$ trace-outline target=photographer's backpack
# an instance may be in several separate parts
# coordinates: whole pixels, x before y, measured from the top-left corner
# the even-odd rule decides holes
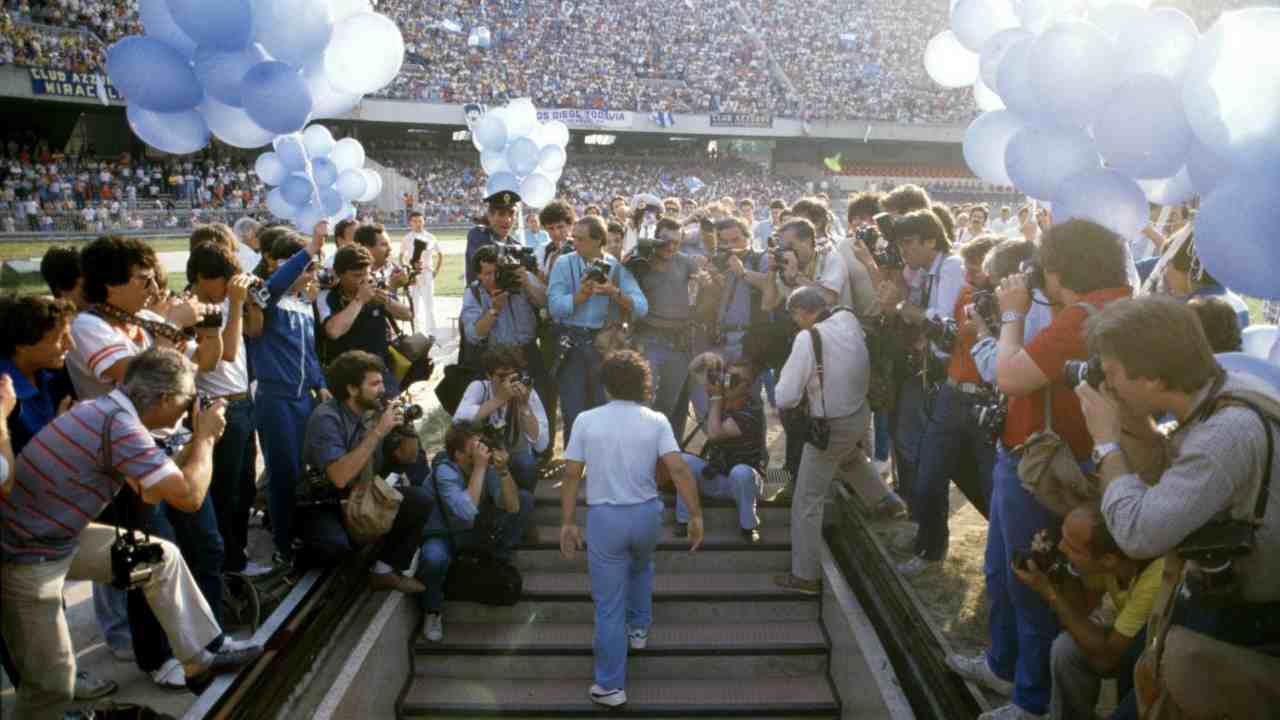
[[[496,558],[497,509],[491,499],[483,497],[471,532],[481,537],[480,542],[460,548],[455,544],[456,533],[452,529],[446,504],[442,504],[437,477],[438,466],[450,461],[446,453],[442,450],[432,462],[431,481],[436,503],[447,530],[453,557],[448,569],[444,590],[447,599],[499,606],[511,606],[519,602],[523,591],[523,579],[518,569],[512,565]]]

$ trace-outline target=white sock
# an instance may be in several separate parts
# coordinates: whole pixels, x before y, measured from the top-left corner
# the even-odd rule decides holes
[[[373,567],[372,572],[378,575],[390,574],[394,569],[383,561],[377,561]]]

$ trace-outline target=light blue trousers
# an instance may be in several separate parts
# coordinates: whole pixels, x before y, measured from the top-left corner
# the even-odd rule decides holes
[[[705,476],[703,472],[707,463],[704,459],[688,453],[682,453],[682,457],[688,466],[696,482],[701,496],[715,498],[730,498],[735,501],[738,511],[740,528],[748,530],[758,527],[757,501],[763,492],[763,476],[750,466],[740,464],[731,468],[728,475],[720,474],[710,477]],[[689,516],[683,497],[677,494],[676,517],[678,523],[687,523]]]
[[[652,624],[652,590],[654,570],[653,555],[657,544],[663,506],[659,498],[631,505],[593,505],[588,509],[586,536],[590,585],[595,611],[594,645],[594,682],[605,689],[624,689],[628,645],[627,628],[646,629]]]

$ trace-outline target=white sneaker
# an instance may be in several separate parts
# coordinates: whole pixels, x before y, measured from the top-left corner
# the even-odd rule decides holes
[[[1042,720],[1048,716],[1034,714],[1024,710],[1015,704],[1011,703],[979,715],[978,720]]]
[[[185,673],[181,664],[176,659],[171,657],[159,668],[151,673],[151,678],[156,685],[166,690],[185,690],[187,686]]]
[[[594,683],[589,690],[591,702],[604,706],[611,707],[618,707],[625,704],[627,700],[624,690],[620,689],[607,690]]]
[[[257,645],[252,639],[238,640],[230,635],[225,635],[222,644],[219,648],[218,652],[236,652],[244,650]]]
[[[240,573],[247,577],[258,577],[269,574],[274,570],[274,566],[259,564],[251,561],[246,563],[245,567]]]
[[[898,573],[904,576],[915,576],[938,565],[937,561],[928,561],[918,555],[914,555],[911,559],[897,565],[897,569]]]
[[[423,632],[423,637],[430,642],[441,642],[443,638],[443,626],[442,615],[439,613],[427,613],[424,621]]]
[[[634,650],[641,650],[646,648],[649,634],[648,629],[630,629],[628,633],[629,647]]]
[[[1011,696],[1015,685],[1011,682],[1000,678],[990,669],[985,651],[974,656],[965,656],[957,654],[949,655],[946,660],[948,666],[955,672],[962,677],[975,682],[1005,696]],[[1019,716],[1008,716],[1014,718]]]

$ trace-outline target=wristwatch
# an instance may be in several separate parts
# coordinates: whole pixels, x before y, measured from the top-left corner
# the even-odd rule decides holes
[[[1000,318],[1002,324],[1016,322],[1025,318],[1025,313],[1021,313],[1011,310],[1007,310],[1002,313]]]
[[[1094,446],[1091,454],[1091,458],[1095,466],[1100,466],[1105,458],[1112,453],[1123,450],[1117,442],[1106,442]]]

